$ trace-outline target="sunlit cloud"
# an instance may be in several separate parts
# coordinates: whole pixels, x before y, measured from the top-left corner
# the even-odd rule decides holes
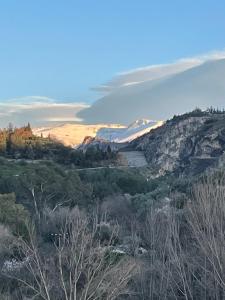
[[[25,97],[9,99],[0,101],[0,127],[6,127],[9,122],[13,123],[16,126],[20,126],[30,122],[32,126],[50,126],[54,123],[77,122],[81,121],[81,119],[77,118],[76,114],[81,110],[88,107],[88,105],[81,103],[63,103],[51,98],[39,96],[32,96],[28,97]]]
[[[207,61],[212,60],[225,59],[225,50],[223,51],[215,51],[205,54],[197,56],[185,58],[180,59],[168,64],[164,64],[152,65],[133,69],[116,74],[110,81],[105,84],[98,86],[93,88],[93,90],[107,93],[112,92],[116,89],[123,87],[123,86],[136,85],[145,81],[148,81],[160,79],[164,77],[170,76],[189,69],[202,64]]]
[[[225,83],[224,85],[225,69],[225,50],[223,51],[216,51],[203,55],[181,59],[171,63],[160,65],[153,65],[130,70],[118,74],[112,78],[109,82],[98,88],[102,93],[98,100],[89,108],[79,112],[77,116],[83,118],[84,122],[89,123],[106,122],[128,124],[135,120],[145,118],[150,119],[165,120],[172,117],[175,114],[180,114],[192,110],[196,107],[204,109],[211,106],[222,108],[224,107]]]

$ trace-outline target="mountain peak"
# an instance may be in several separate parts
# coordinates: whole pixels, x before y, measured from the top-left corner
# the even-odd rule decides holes
[[[128,126],[128,128],[137,128],[137,127],[149,125],[149,123],[155,122],[154,121],[146,119],[139,119],[135,121]]]

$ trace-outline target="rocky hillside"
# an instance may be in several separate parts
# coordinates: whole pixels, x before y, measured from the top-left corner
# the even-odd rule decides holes
[[[203,112],[196,110],[193,112],[179,116],[173,118],[160,127],[141,137],[133,141],[130,145],[132,149],[144,151],[147,161],[155,175],[163,175],[170,172],[189,174],[197,174],[207,169],[207,168],[216,166],[219,164],[223,164],[225,147],[225,113],[213,111]]]

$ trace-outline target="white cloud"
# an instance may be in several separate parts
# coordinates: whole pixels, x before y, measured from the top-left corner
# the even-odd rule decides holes
[[[26,97],[16,98],[4,100],[0,101],[0,127],[6,127],[9,122],[12,122],[15,126],[20,126],[30,122],[32,126],[41,126],[50,125],[55,122],[57,123],[72,122],[77,122],[81,120],[75,116],[81,110],[88,107],[88,105],[81,103],[63,103],[51,98],[39,96],[28,96]]]
[[[202,64],[207,61],[211,60],[224,59],[225,57],[225,50],[223,51],[215,51],[205,54],[193,57],[185,58],[180,59],[168,64],[151,65],[134,69],[119,73],[114,77],[107,83],[94,88],[94,90],[102,92],[112,92],[116,89],[121,87],[140,83],[145,81],[149,81],[158,79],[178,73]]]

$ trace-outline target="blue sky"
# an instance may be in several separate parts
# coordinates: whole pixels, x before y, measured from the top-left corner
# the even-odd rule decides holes
[[[225,1],[163,0],[152,1],[148,0],[76,0],[41,0],[35,1],[27,0],[1,0],[0,8],[0,100],[35,95],[48,97],[62,101],[91,102],[97,95],[89,89],[110,80],[116,73],[139,67],[155,64],[167,63],[183,57],[188,57],[214,50],[223,50],[225,46]]]

